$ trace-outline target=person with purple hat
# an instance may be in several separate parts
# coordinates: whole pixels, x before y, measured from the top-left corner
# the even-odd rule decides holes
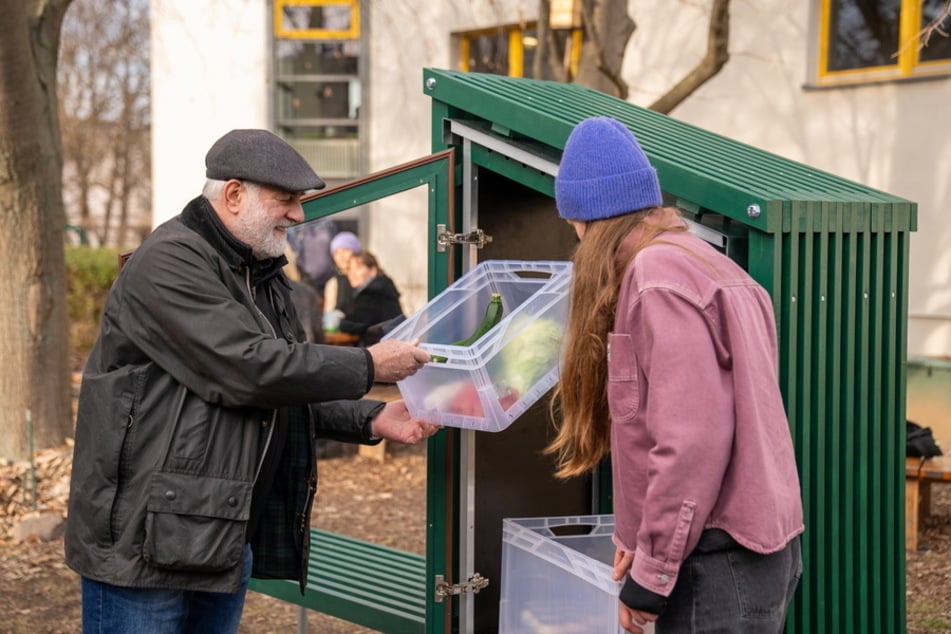
[[[633,134],[617,120],[599,116],[579,122],[567,140],[554,186],[558,213],[575,228],[577,236],[563,366],[554,396],[559,429],[547,452],[556,456],[560,478],[586,474],[610,455],[615,519],[615,579],[624,581],[619,592],[619,622],[625,630],[636,633],[653,620],[656,634],[714,632],[780,633],[784,630],[785,615],[803,569],[799,536],[804,529],[800,487],[791,435],[779,386],[776,324],[771,297],[741,266],[690,232],[679,210],[665,206],[658,176]]]
[[[214,143],[206,156],[206,181],[201,195],[188,202],[180,214],[155,229],[135,251],[112,286],[102,315],[101,332],[84,370],[79,400],[65,540],[66,563],[81,576],[83,631],[105,633],[237,632],[249,577],[299,580],[302,592],[307,580],[311,510],[317,488],[316,443],[318,437],[372,445],[384,438],[404,443],[419,443],[439,428],[411,417],[402,401],[386,403],[362,399],[376,381],[395,382],[420,370],[430,356],[414,344],[389,340],[363,349],[317,345],[307,342],[284,273],[287,230],[304,219],[301,196],[325,185],[301,155],[285,141],[267,130],[232,130]]]
[[[353,288],[348,279],[347,272],[351,256],[362,251],[362,245],[357,235],[349,231],[341,231],[334,236],[330,243],[330,252],[335,270],[325,286],[324,299],[324,315],[334,314],[338,322],[340,317],[335,314],[351,302],[353,295]]]

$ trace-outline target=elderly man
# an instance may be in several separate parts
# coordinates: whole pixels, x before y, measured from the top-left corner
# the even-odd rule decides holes
[[[66,563],[82,577],[83,629],[88,632],[236,632],[249,577],[306,579],[310,512],[317,486],[315,439],[319,436],[357,443],[374,443],[383,438],[415,444],[438,429],[410,417],[402,401],[387,404],[361,399],[375,381],[393,382],[416,372],[430,357],[415,345],[390,341],[365,349],[307,344],[282,272],[287,228],[302,221],[301,193],[325,186],[304,159],[287,143],[265,130],[233,130],[217,141],[207,153],[205,190],[176,217],[161,225],[142,243],[120,273],[106,301],[99,338],[85,368],[79,403],[66,539]]]

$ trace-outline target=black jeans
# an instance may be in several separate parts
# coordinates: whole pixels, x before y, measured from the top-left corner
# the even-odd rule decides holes
[[[786,613],[802,573],[802,563],[799,537],[795,538],[783,550],[766,555],[756,553],[740,546],[724,531],[714,529],[704,531],[698,546],[685,561],[664,613],[655,623],[655,634],[744,634],[781,633],[784,628]]]

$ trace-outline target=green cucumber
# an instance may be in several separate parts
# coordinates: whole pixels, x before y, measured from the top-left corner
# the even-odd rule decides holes
[[[489,303],[487,304],[483,318],[479,324],[469,337],[450,344],[455,346],[468,347],[477,341],[501,321],[503,313],[503,307],[500,293],[492,293]],[[449,359],[445,357],[437,355],[431,355],[431,362],[444,363]]]
[[[500,293],[492,293],[490,300],[486,308],[484,316],[481,322],[469,337],[454,343],[451,345],[466,347],[474,343],[501,321],[503,309]]]

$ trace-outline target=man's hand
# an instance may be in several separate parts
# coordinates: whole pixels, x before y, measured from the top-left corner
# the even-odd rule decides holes
[[[417,346],[418,340],[410,343],[393,340],[386,340],[366,348],[370,354],[374,364],[374,380],[378,382],[392,383],[414,374],[430,359],[430,354]]]
[[[387,403],[377,416],[371,421],[371,432],[373,436],[383,438],[406,444],[415,444],[435,434],[442,427],[417,419],[411,418],[403,400],[398,400]]]

